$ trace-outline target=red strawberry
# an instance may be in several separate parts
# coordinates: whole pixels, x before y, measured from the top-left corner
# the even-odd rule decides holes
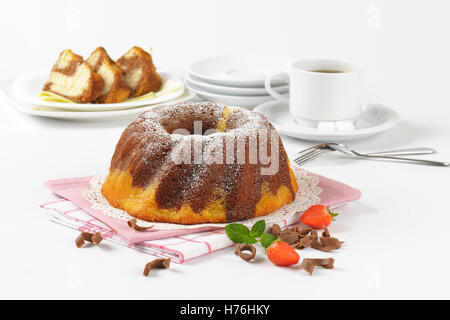
[[[288,244],[285,242],[277,240],[270,245],[267,250],[267,255],[269,260],[276,265],[281,266],[287,266],[297,264],[300,258],[299,254]]]
[[[317,229],[321,229],[329,226],[334,219],[333,218],[339,214],[334,212],[330,211],[328,207],[323,205],[313,205],[302,214],[301,218],[301,222],[313,228]]]

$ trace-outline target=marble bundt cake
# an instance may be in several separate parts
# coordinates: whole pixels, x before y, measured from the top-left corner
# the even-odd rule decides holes
[[[158,91],[162,84],[162,79],[156,71],[156,69],[153,63],[152,56],[147,52],[141,48],[135,46],[116,61],[125,73],[125,80],[127,84],[131,89],[130,98],[140,96],[152,92]]]
[[[93,51],[86,61],[93,69],[97,74],[101,76],[104,81],[104,85],[100,97],[95,101],[99,103],[118,103],[127,99],[130,93],[130,89],[125,82],[123,78],[123,72],[119,65],[111,59],[103,47],[99,47]]]
[[[278,133],[265,117],[260,114],[241,108],[225,106],[210,102],[202,103],[185,103],[156,107],[140,115],[124,131],[116,147],[111,163],[109,173],[102,187],[102,193],[112,206],[125,210],[131,215],[144,220],[185,224],[214,223],[238,221],[269,214],[286,204],[294,200],[298,187],[287,156]],[[252,151],[257,144],[259,150],[256,154]],[[265,160],[262,154],[268,156]]]
[[[94,71],[90,65],[85,62],[81,56],[75,54],[69,49],[63,51],[56,62],[51,71],[49,77],[42,90],[55,93],[72,101],[80,103],[88,103],[93,101],[100,97],[104,82],[102,78],[96,73]]]

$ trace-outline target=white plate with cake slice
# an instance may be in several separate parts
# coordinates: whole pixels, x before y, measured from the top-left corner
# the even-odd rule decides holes
[[[48,78],[49,74],[49,70],[38,70],[23,75],[16,79],[13,84],[12,89],[15,99],[39,107],[64,109],[74,111],[102,111],[121,110],[168,102],[181,96],[184,91],[184,86],[182,81],[175,75],[167,72],[158,72],[163,80],[163,85],[159,91],[126,100],[119,103],[109,103],[101,104],[89,103],[81,104],[83,103],[64,102],[48,101],[44,100],[38,96],[42,91],[44,85]]]
[[[38,106],[19,101],[13,97],[12,88],[13,81],[8,80],[6,81],[0,81],[0,99],[2,95],[6,102],[17,110],[28,115],[40,117],[66,120],[85,121],[106,121],[122,119],[131,119],[144,112],[160,104],[155,104],[139,107],[120,110],[94,111],[75,111],[66,109]],[[185,90],[182,95],[172,100],[161,103],[162,104],[169,104],[180,103],[190,101],[196,97],[195,93]]]

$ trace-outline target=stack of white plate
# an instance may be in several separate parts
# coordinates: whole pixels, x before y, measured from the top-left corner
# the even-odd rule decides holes
[[[185,84],[188,89],[196,94],[203,99],[218,102],[228,105],[245,107],[251,109],[260,104],[268,101],[273,100],[265,89],[264,84],[266,77],[272,72],[283,70],[287,68],[292,59],[284,57],[265,56],[257,55],[247,55],[245,56],[225,56],[208,58],[199,60],[191,64],[185,77]],[[281,94],[287,94],[289,89],[287,83],[280,79],[274,79],[272,82],[272,87]]]
[[[6,96],[11,106],[24,113],[35,116],[66,119],[93,120],[125,118],[133,117],[160,104],[169,104],[183,102],[191,100],[195,98],[195,94],[186,90],[182,81],[175,75],[171,73],[157,70],[163,80],[163,87],[153,95],[149,95],[145,96],[140,99],[128,99],[119,103],[99,104],[87,103],[87,104],[45,101],[37,97],[48,77],[49,70],[38,70],[23,75],[11,82],[6,82],[1,84],[0,89]]]

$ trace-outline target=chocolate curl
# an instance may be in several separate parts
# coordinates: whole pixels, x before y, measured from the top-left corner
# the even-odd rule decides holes
[[[323,245],[319,242],[315,240],[311,243],[311,248],[321,251],[328,252],[338,249],[334,246],[325,246]]]
[[[311,229],[311,235],[313,238],[313,239],[317,241],[318,239],[318,235],[317,230],[313,229]]]
[[[324,230],[320,238],[320,242],[319,243],[319,239],[316,238],[311,245],[312,248],[318,250],[326,252],[332,251],[341,248],[341,246],[343,242],[336,238],[331,236],[330,231],[326,228],[324,228]]]
[[[81,248],[84,244],[85,242],[82,236],[82,234],[81,234],[75,239],[75,243],[77,247],[77,248]]]
[[[137,219],[135,218],[133,218],[129,220],[128,219],[127,223],[129,227],[137,231],[145,231],[150,229],[154,227],[154,226],[145,227],[139,226],[137,224]]]
[[[273,224],[275,225],[272,225],[269,231],[269,233],[270,233],[276,237],[278,238],[279,237],[281,232],[281,227],[277,224]]]
[[[166,259],[162,258],[158,258],[146,264],[144,270],[143,274],[144,276],[148,276],[150,272],[150,270],[157,268],[164,269],[168,269],[170,265],[171,259],[169,258]]]
[[[307,259],[310,261],[315,265],[313,266],[318,266],[322,267],[326,269],[334,269],[334,258],[326,258],[322,259],[316,258],[317,259],[309,258]]]
[[[315,267],[318,266],[322,267],[326,269],[333,269],[334,267],[334,259],[332,258],[318,259],[305,258],[302,263],[300,267],[300,269],[304,269],[306,271],[312,276]]]
[[[289,244],[290,245],[296,243],[299,239],[299,235],[297,232],[290,230],[292,229],[282,230],[279,236],[280,240],[285,242]]]
[[[312,276],[314,269],[315,266],[314,265],[309,259],[305,258],[300,266],[300,269],[302,269],[306,271]]]
[[[79,236],[75,239],[75,243],[78,248],[80,248],[87,242],[93,243],[98,246],[99,244],[103,239],[103,238],[99,232],[97,232],[94,234],[87,232],[81,232]]]
[[[252,260],[255,257],[256,253],[256,247],[250,244],[242,244],[244,245],[238,244],[234,252],[237,255],[243,259],[243,260],[248,261]],[[252,253],[244,253],[244,251],[249,251]]]
[[[301,250],[305,249],[309,247],[310,247],[314,240],[313,236],[311,235],[307,235],[309,236],[305,236],[302,238],[297,242],[294,245],[295,248]]]
[[[311,228],[299,228],[297,225],[294,229],[294,231],[298,233],[300,238],[301,238],[311,235],[313,239],[318,240],[318,235],[316,230]]]
[[[311,233],[313,229],[311,228],[300,228],[299,226],[295,226],[297,227],[294,227],[294,231],[298,233],[301,236],[306,236],[310,234],[311,234]]]
[[[94,234],[93,234],[91,238],[91,240],[94,244],[98,246],[103,239],[103,238],[99,232],[98,232]]]
[[[339,241],[339,239],[332,237],[321,237],[320,239],[323,246],[328,247],[333,247],[336,249],[337,249],[341,248],[341,244],[344,242]]]

